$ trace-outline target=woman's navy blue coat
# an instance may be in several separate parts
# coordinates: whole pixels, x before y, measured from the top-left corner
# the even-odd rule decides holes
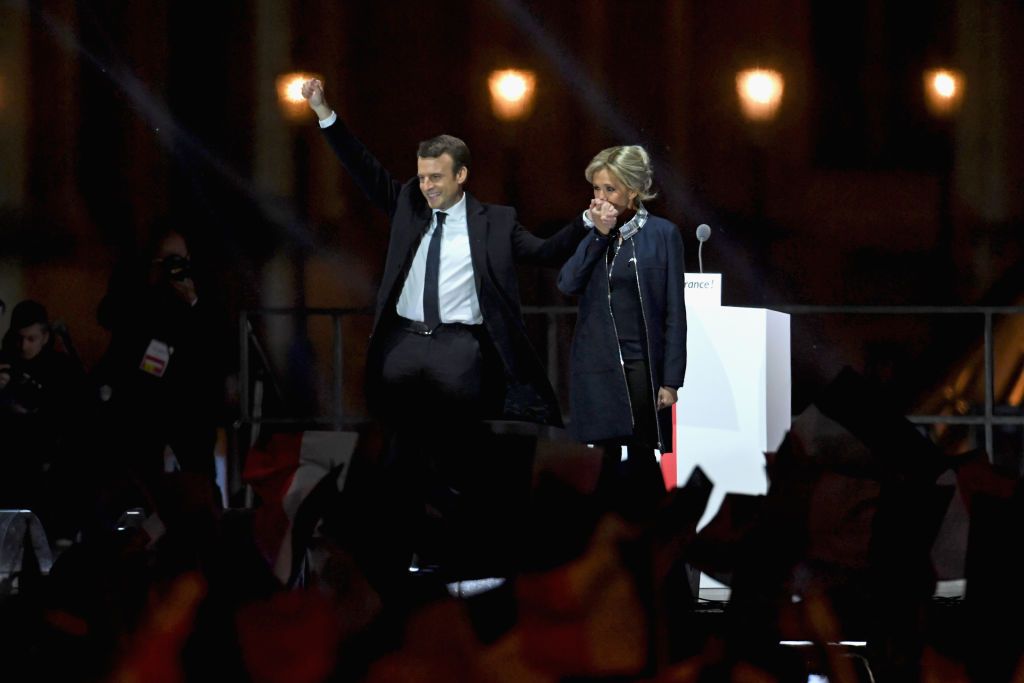
[[[580,296],[578,314],[571,352],[571,429],[575,438],[586,443],[630,437],[633,433],[631,410],[610,305],[606,259],[610,239],[591,228],[561,271],[558,280],[558,288],[566,294]],[[636,258],[649,353],[649,363],[655,406],[658,387],[663,386],[678,388],[683,386],[686,364],[686,324],[683,244],[678,228],[667,220],[649,214],[645,225],[621,246],[618,258]],[[671,449],[669,410],[662,410],[659,415],[664,451]]]

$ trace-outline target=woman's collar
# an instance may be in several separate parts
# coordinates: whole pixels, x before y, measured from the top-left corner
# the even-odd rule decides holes
[[[628,221],[619,228],[619,233],[622,239],[625,240],[630,238],[642,229],[647,221],[649,215],[642,203],[638,201],[635,215]]]

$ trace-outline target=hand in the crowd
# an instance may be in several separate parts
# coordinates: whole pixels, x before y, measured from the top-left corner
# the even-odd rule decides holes
[[[322,120],[328,118],[332,112],[326,101],[324,92],[323,83],[318,79],[313,79],[304,82],[301,89],[301,94],[307,101],[311,109],[317,114],[318,118]]]
[[[0,389],[2,389],[10,382],[11,376],[10,371],[11,365],[6,363],[0,363]]]
[[[677,402],[677,389],[664,386],[658,390],[657,409],[659,410],[666,408]]]
[[[191,306],[198,300],[194,281],[190,277],[183,280],[175,280],[171,282],[172,287],[176,295]]]
[[[591,201],[588,211],[591,221],[593,221],[598,231],[603,235],[608,235],[615,226],[618,212],[613,205],[605,200],[594,198]]]

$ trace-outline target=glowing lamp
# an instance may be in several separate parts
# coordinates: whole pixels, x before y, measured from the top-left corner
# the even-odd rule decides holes
[[[957,111],[962,101],[964,85],[964,78],[961,72],[950,69],[941,68],[926,71],[923,76],[923,82],[927,109],[933,115],[939,117],[949,116]]]
[[[755,68],[741,71],[736,75],[736,86],[742,113],[749,121],[769,121],[774,119],[781,103],[784,89],[784,79],[781,73],[775,70]]]
[[[316,79],[323,81],[323,77],[319,74],[307,72],[290,72],[276,77],[276,88],[279,105],[285,117],[290,120],[301,121],[308,119],[310,114],[307,104],[301,93],[302,84],[307,80]]]
[[[488,80],[493,113],[498,119],[510,121],[517,120],[528,116],[532,108],[536,80],[533,72],[513,69],[492,71]]]

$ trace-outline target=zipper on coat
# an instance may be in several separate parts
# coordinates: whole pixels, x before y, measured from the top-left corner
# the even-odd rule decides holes
[[[606,271],[606,276],[608,307],[614,335],[616,348],[619,358],[621,374],[623,381],[628,405],[631,424],[631,429],[635,431],[636,425],[633,413],[632,401],[630,395],[628,382],[624,365],[624,358],[623,358],[612,305],[611,283],[610,278],[614,265],[621,248],[615,250],[610,265],[606,257],[604,260]]]
[[[658,441],[659,450],[664,454],[664,439],[661,431],[657,405],[657,390],[654,385],[653,369],[653,362],[649,339],[650,334],[644,309],[644,303],[639,272],[639,263],[635,243],[631,244],[633,255],[634,268],[643,326],[645,344],[647,353],[648,377],[652,395],[654,414],[654,419]]]

